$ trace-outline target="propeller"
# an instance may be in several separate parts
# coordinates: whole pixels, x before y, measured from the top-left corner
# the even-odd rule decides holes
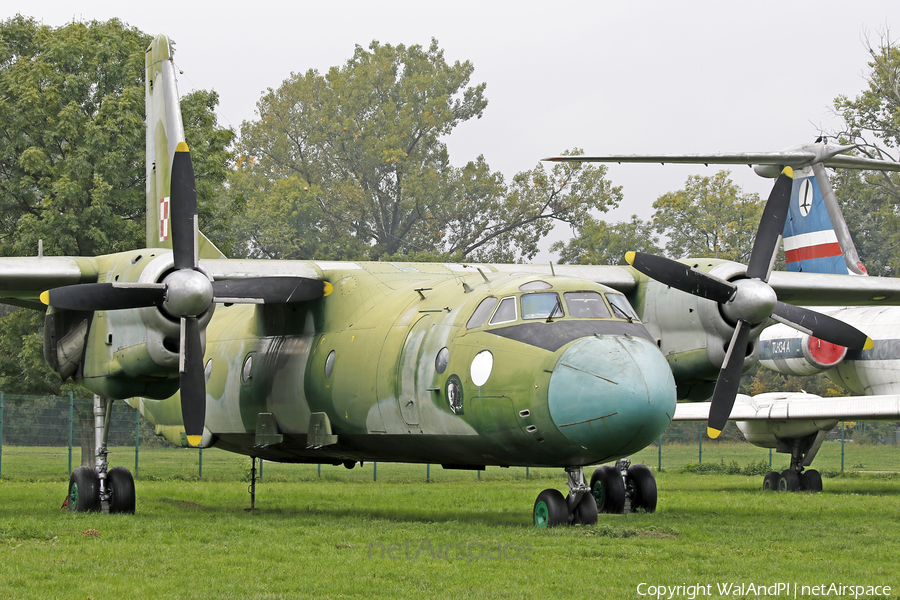
[[[193,447],[201,443],[205,420],[206,396],[200,319],[215,302],[267,304],[298,302],[320,298],[331,293],[332,287],[328,282],[300,277],[269,277],[213,281],[199,269],[199,238],[197,200],[192,162],[187,144],[181,141],[176,148],[171,171],[171,230],[174,269],[159,283],[110,283],[82,284],[55,288],[41,294],[41,300],[47,305],[60,309],[88,311],[129,309],[156,306],[180,322],[179,369],[179,384],[183,421],[188,442]]]
[[[628,252],[625,259],[638,271],[659,282],[690,294],[719,303],[725,316],[735,323],[735,329],[717,380],[710,407],[707,432],[710,438],[717,438],[727,422],[734,404],[752,327],[771,317],[794,328],[824,340],[853,349],[871,349],[873,342],[866,334],[839,320],[808,309],[779,302],[776,293],[767,283],[772,271],[788,212],[794,173],[790,167],[786,167],[776,181],[763,212],[748,264],[745,279],[727,281],[670,259],[639,252]]]

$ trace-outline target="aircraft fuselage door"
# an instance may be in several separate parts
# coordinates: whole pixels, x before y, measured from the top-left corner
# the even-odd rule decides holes
[[[424,392],[420,383],[425,380],[428,361],[421,360],[424,347],[424,343],[431,325],[431,315],[424,315],[411,327],[399,356],[397,379],[397,398],[401,414],[406,424],[418,426],[419,422],[419,412],[417,403]]]

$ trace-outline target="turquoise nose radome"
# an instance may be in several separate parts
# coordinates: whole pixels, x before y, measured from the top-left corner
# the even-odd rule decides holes
[[[584,450],[575,453],[580,461],[601,461],[629,455],[642,449],[657,439],[670,423],[675,411],[676,391],[674,379],[666,360],[655,345],[641,337],[623,336],[603,336],[579,339],[563,353],[550,379],[548,401],[551,418],[567,438]]]

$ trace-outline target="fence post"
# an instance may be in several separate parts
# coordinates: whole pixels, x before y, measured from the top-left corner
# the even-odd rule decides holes
[[[845,464],[844,462],[845,458],[845,450],[844,446],[845,440],[845,423],[843,420],[841,423],[841,472],[844,472]]]
[[[377,480],[377,462],[373,462],[373,482],[376,482]]]
[[[3,392],[0,392],[0,475],[2,475],[2,452],[3,430],[3,419],[4,401],[4,397]]]
[[[73,435],[74,409],[74,396],[73,392],[70,392],[69,397],[70,402],[69,405],[69,425],[68,448],[68,469],[70,476],[72,472]]]
[[[264,461],[261,457],[259,460],[259,478],[258,476],[259,481],[263,481],[263,467]]]
[[[426,482],[430,482],[430,463],[427,463],[426,474]]]
[[[135,441],[135,460],[134,475],[138,477],[139,461],[138,459],[139,455],[139,442],[140,420],[140,412],[137,408],[135,412],[136,416]]]
[[[199,448],[199,457],[198,461],[199,463],[199,467],[198,478],[202,479],[202,463],[203,451],[202,453],[203,447]]]
[[[661,464],[662,462],[662,436],[660,436],[658,440],[658,472],[661,472],[662,468]]]
[[[699,443],[698,460],[698,464],[702,464],[702,445],[703,427],[703,423],[699,423],[699,429],[698,427],[699,435]]]

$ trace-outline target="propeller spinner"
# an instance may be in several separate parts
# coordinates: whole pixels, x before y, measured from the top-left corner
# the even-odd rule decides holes
[[[200,318],[214,302],[269,304],[306,301],[327,296],[332,290],[330,283],[301,277],[273,277],[218,281],[212,281],[199,269],[197,199],[192,162],[187,143],[179,142],[175,152],[171,174],[171,227],[174,270],[159,283],[106,283],[73,285],[52,289],[41,294],[41,301],[54,308],[73,310],[117,310],[156,306],[180,321],[179,382],[183,422],[188,443],[196,447],[201,443],[205,421],[206,397]]]
[[[667,258],[639,252],[628,252],[625,259],[640,272],[659,282],[687,293],[719,303],[724,314],[735,323],[735,329],[717,380],[710,407],[707,432],[710,438],[717,438],[728,421],[737,393],[751,328],[770,317],[821,339],[853,349],[869,349],[874,346],[872,340],[859,330],[841,321],[805,308],[785,304],[778,301],[776,292],[768,284],[787,216],[791,194],[793,170],[786,166],[777,180],[768,199],[755,238],[745,278],[733,282],[724,280]]]

